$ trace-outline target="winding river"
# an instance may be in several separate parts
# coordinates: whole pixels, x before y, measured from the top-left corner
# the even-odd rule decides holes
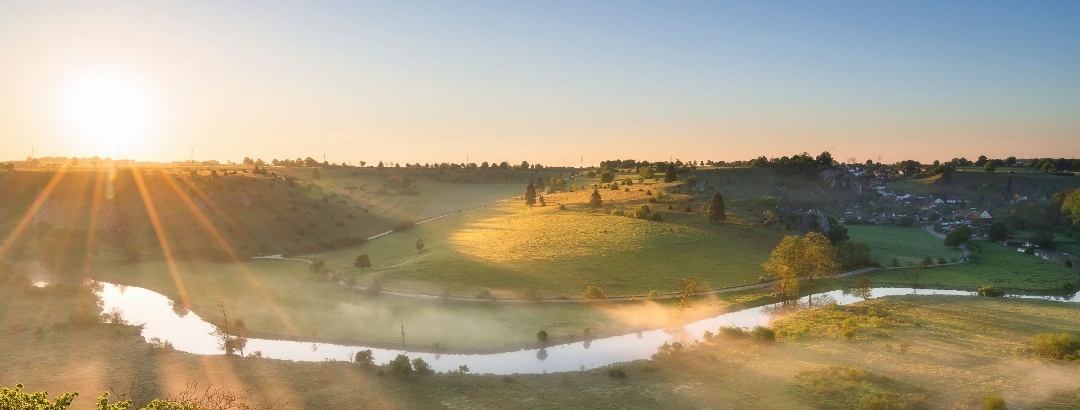
[[[423,358],[436,372],[456,371],[460,365],[467,365],[472,373],[509,374],[560,372],[601,367],[616,363],[648,358],[665,342],[690,342],[700,339],[706,331],[716,332],[720,326],[750,327],[767,324],[775,316],[792,309],[812,307],[832,303],[843,305],[865,300],[855,292],[837,290],[804,297],[798,300],[735,311],[686,324],[678,328],[660,329],[581,342],[549,346],[544,349],[531,349],[489,354],[441,354],[377,348],[371,348],[376,364],[387,363],[399,354],[406,353],[411,358]],[[148,340],[155,338],[170,342],[176,350],[195,354],[210,355],[222,354],[217,341],[211,334],[215,327],[191,312],[180,315],[174,311],[172,302],[165,296],[143,288],[96,282],[105,312],[118,310],[129,323],[143,324],[142,336]],[[369,347],[261,339],[248,339],[245,353],[258,351],[266,358],[299,361],[351,361],[355,353]],[[908,294],[972,296],[974,292],[967,291],[899,288],[874,288],[862,295],[871,298]],[[1019,295],[1010,297],[1047,299],[1076,303],[1080,297],[1079,293],[1071,297],[1025,296]]]

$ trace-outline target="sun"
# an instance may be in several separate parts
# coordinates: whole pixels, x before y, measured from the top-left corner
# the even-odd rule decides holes
[[[101,69],[78,73],[63,87],[60,108],[61,114],[71,134],[84,149],[97,155],[117,156],[138,154],[146,145],[150,129],[156,113],[146,87],[134,76],[115,69]]]

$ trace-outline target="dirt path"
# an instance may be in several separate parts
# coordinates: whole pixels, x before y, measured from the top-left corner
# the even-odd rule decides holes
[[[437,299],[459,301],[483,302],[518,303],[586,303],[632,301],[666,299],[674,299],[682,296],[679,292],[663,293],[651,298],[643,295],[612,297],[599,300],[582,298],[529,299],[519,298],[488,298],[442,295],[385,290],[377,290],[378,294],[425,299]],[[777,281],[769,281],[754,284],[712,289],[695,292],[694,295],[703,295],[727,293],[749,290],[771,288]],[[910,268],[906,266],[897,267],[870,267],[839,273],[834,277],[846,277],[870,272]],[[963,253],[963,258],[955,262],[941,264],[923,265],[926,268],[949,266],[966,263],[970,252],[965,246],[958,247]],[[300,258],[285,258],[281,254],[255,257],[252,259],[270,259],[299,261],[310,264],[314,261]],[[487,206],[437,216],[416,223],[421,224],[459,213],[487,207]],[[945,235],[935,232],[931,226],[926,226],[926,232],[940,239],[944,239]],[[392,230],[367,238],[371,240],[395,232]],[[367,287],[360,285],[352,285],[353,290],[370,291]],[[348,286],[347,282],[339,281],[339,285]]]

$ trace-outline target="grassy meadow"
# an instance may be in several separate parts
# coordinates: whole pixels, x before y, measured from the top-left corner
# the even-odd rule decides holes
[[[867,244],[871,250],[871,259],[883,266],[890,266],[894,257],[900,265],[917,264],[926,257],[931,257],[936,262],[939,257],[949,261],[961,258],[964,254],[956,249],[944,246],[942,240],[930,234],[922,227],[903,227],[859,225],[848,225],[849,239]]]
[[[703,200],[687,194],[666,193],[660,201],[648,202],[658,193],[676,189],[670,184],[637,184],[617,190],[600,190],[605,204],[601,210],[592,210],[587,205],[591,189],[545,195],[547,206],[526,207],[521,199],[507,200],[489,208],[451,215],[353,247],[305,256],[324,259],[335,271],[355,275],[363,285],[378,282],[382,288],[439,295],[476,296],[483,290],[497,296],[578,297],[588,284],[600,285],[608,296],[643,295],[651,291],[672,292],[682,276],[697,276],[709,287],[726,287],[756,282],[761,274],[760,265],[784,233],[779,226],[756,227],[731,211],[728,224],[709,225]],[[628,213],[645,204],[664,219],[660,222],[615,215],[611,211]],[[368,254],[373,266],[369,269],[353,268],[354,259],[361,253]],[[425,242],[424,251],[414,249],[417,238]]]
[[[984,285],[993,285],[1010,291],[1029,292],[1049,292],[1060,291],[1065,284],[1070,283],[1077,284],[1080,278],[1076,270],[1069,269],[1060,263],[1048,261],[1033,255],[1028,255],[996,243],[979,241],[982,251],[975,255],[972,262],[951,266],[921,270],[919,284],[924,287],[933,288],[955,288],[974,289]],[[913,268],[878,272],[873,275],[875,284],[910,286],[914,279]]]

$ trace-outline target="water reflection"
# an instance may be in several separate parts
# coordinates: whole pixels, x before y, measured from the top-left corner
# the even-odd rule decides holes
[[[805,298],[727,313],[685,325],[575,343],[493,354],[457,354],[410,352],[397,349],[371,348],[375,363],[387,363],[399,354],[406,353],[412,358],[423,358],[438,372],[456,371],[463,365],[476,373],[504,374],[558,372],[600,367],[615,363],[648,358],[665,342],[690,342],[700,339],[706,330],[714,332],[721,326],[735,326],[747,328],[768,324],[773,317],[809,307],[818,307],[833,303],[844,305],[857,302],[869,297],[916,294],[923,295],[975,295],[968,291],[901,288],[867,288],[857,291],[834,291],[811,295]],[[130,323],[144,323],[142,334],[147,340],[155,338],[172,343],[176,350],[197,354],[210,355],[222,354],[218,341],[211,334],[215,328],[192,312],[179,308],[166,297],[146,289],[134,287],[123,289],[116,285],[99,282],[96,286],[106,312],[117,308]],[[262,357],[297,361],[352,360],[356,352],[369,348],[360,346],[261,339],[248,339],[247,351],[261,352]],[[1076,294],[1065,297],[1016,296],[1014,297],[1075,301]]]

